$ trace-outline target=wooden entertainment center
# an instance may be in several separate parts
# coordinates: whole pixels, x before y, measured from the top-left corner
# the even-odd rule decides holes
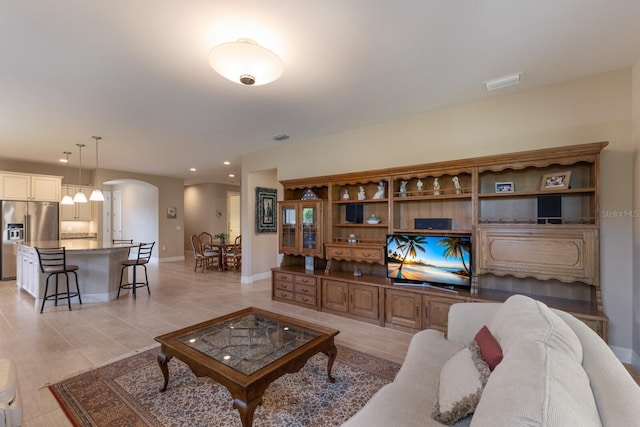
[[[408,331],[432,328],[446,331],[448,310],[452,304],[463,301],[502,301],[516,293],[529,295],[553,307],[570,312],[587,324],[606,340],[608,319],[602,311],[599,246],[599,170],[600,154],[608,142],[594,143],[411,166],[281,181],[284,188],[284,200],[279,202],[279,249],[284,256],[280,267],[273,269],[272,299]],[[455,292],[418,286],[397,286],[388,278],[385,263],[386,235],[399,233],[428,235],[439,234],[472,236],[472,288]],[[446,224],[444,229],[423,228],[427,226]],[[313,271],[304,268],[313,256]]]

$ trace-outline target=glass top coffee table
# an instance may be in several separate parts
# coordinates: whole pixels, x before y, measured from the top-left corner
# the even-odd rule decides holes
[[[299,371],[310,357],[320,352],[328,355],[327,374],[329,382],[335,382],[331,370],[337,354],[334,338],[340,331],[251,307],[224,316],[156,337],[161,346],[157,360],[164,377],[162,392],[166,391],[169,379],[168,362],[175,357],[187,364],[196,376],[207,376],[226,387],[234,398],[233,405],[239,412],[243,427],[251,427],[255,408],[262,403],[262,396],[269,384],[285,374]]]

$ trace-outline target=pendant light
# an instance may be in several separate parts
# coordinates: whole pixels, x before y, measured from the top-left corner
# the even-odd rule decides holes
[[[89,200],[94,201],[104,201],[104,196],[101,190],[97,188],[97,185],[96,187],[92,192],[90,196]],[[91,137],[95,140],[96,150],[96,166],[95,175],[97,178],[98,166],[98,144],[102,137],[98,136],[93,136]]]
[[[87,203],[87,199],[84,193],[82,192],[80,187],[79,187],[77,192],[74,196],[73,201],[76,203]],[[86,144],[76,144],[79,148],[79,184],[77,185],[82,185],[81,172],[82,174],[82,147],[86,146],[84,145]]]
[[[73,199],[69,194],[69,155],[73,153],[69,152],[66,152],[66,150],[64,153],[66,156],[67,169],[66,174],[66,191],[64,196],[61,201],[62,206],[63,205],[73,205],[74,203]]]

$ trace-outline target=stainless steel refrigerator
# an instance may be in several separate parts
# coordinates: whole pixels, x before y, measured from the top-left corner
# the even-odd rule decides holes
[[[17,247],[15,243],[26,241],[46,241],[59,239],[59,207],[57,202],[9,201],[2,202],[2,241],[0,261],[1,280],[16,278],[16,261]]]

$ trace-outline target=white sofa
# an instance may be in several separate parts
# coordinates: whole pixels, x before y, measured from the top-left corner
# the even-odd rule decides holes
[[[442,368],[449,359],[468,344],[483,325],[487,326],[502,348],[503,359],[489,376],[474,413],[453,425],[490,427],[539,426],[584,427],[590,425],[616,427],[640,425],[640,388],[603,340],[582,322],[565,312],[549,309],[546,305],[527,297],[518,295],[510,298],[504,303],[463,303],[452,305],[449,314],[447,339],[436,330],[425,330],[414,334],[404,362],[394,381],[378,391],[363,408],[346,422],[341,427],[384,427],[443,426],[431,417],[437,397]]]
[[[20,397],[15,363],[9,359],[0,359],[0,427],[19,427],[22,423],[22,403]]]

